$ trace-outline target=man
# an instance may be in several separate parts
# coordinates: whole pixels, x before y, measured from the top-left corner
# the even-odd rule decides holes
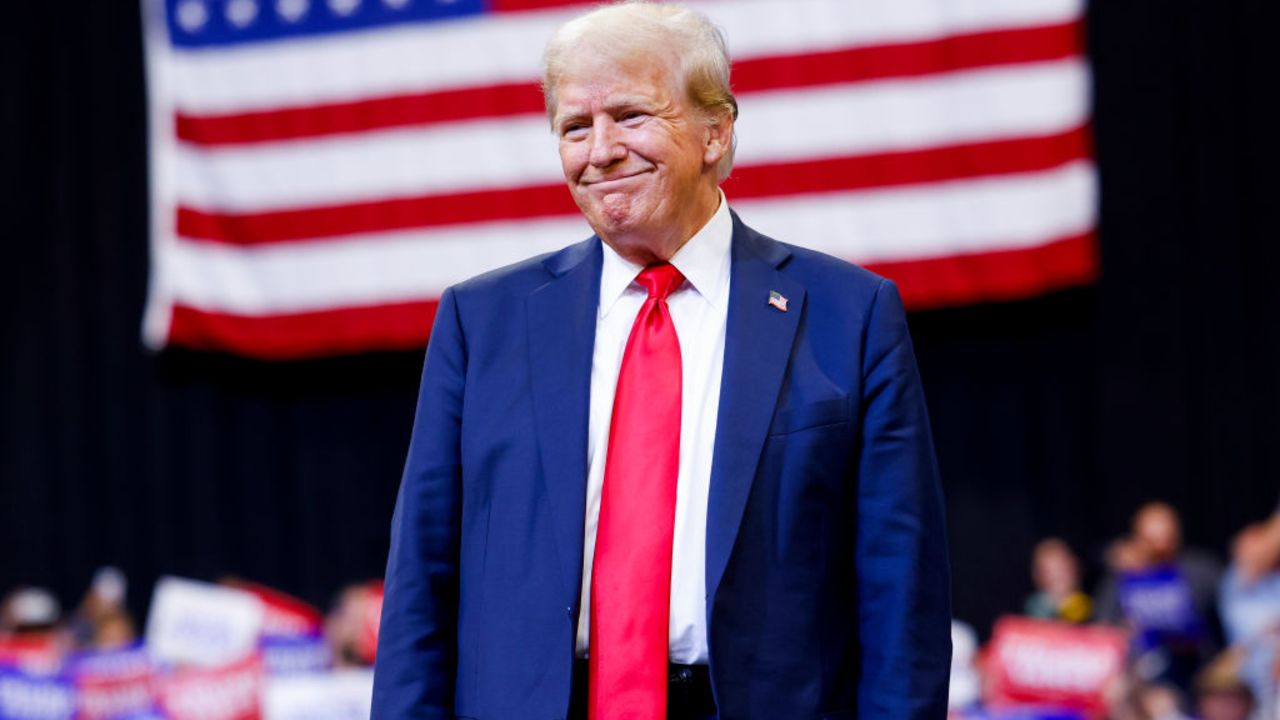
[[[1024,607],[1024,614],[1036,618],[1049,619],[1078,624],[1087,622],[1092,617],[1092,601],[1081,589],[1079,560],[1069,545],[1063,539],[1052,537],[1038,542],[1032,553],[1032,577],[1035,591],[1027,600]]]
[[[1134,514],[1129,535],[1113,543],[1108,549],[1106,558],[1109,572],[1100,585],[1098,595],[1099,620],[1113,624],[1120,624],[1127,620],[1123,592],[1126,578],[1138,577],[1168,569],[1176,572],[1178,584],[1185,588],[1193,610],[1204,623],[1214,624],[1216,591],[1222,570],[1218,561],[1210,552],[1184,545],[1180,515],[1174,507],[1160,500],[1143,504]]]
[[[1233,540],[1231,564],[1221,581],[1219,592],[1219,602],[1225,634],[1240,662],[1237,674],[1250,688],[1261,710],[1259,717],[1280,717],[1280,506],[1267,520],[1247,526]]]
[[[1183,545],[1181,519],[1177,510],[1167,503],[1157,501],[1143,504],[1133,516],[1131,535],[1112,544],[1107,553],[1109,569],[1098,590],[1098,618],[1103,622],[1130,627],[1133,636],[1132,651],[1137,654],[1149,654],[1162,659],[1159,680],[1171,683],[1184,691],[1190,691],[1196,671],[1219,651],[1220,645],[1216,594],[1221,571],[1218,561],[1208,552]]]
[[[566,249],[473,279],[443,293],[427,353],[414,432],[393,524],[374,690],[374,718],[820,718],[941,718],[945,715],[950,651],[949,584],[941,500],[926,413],[901,304],[892,284],[842,261],[774,241],[751,230],[730,212],[718,186],[731,167],[736,113],[723,39],[704,16],[673,6],[631,3],[598,9],[561,27],[545,54],[544,90],[568,188],[597,235]]]

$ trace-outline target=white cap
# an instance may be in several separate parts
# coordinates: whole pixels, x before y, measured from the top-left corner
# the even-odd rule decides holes
[[[60,616],[60,607],[58,601],[48,590],[41,588],[22,588],[10,595],[7,604],[7,610],[11,621],[17,626],[30,626],[51,625],[57,622]]]
[[[96,570],[91,586],[92,592],[107,602],[118,605],[124,602],[127,590],[127,579],[123,572],[114,566],[105,566]]]

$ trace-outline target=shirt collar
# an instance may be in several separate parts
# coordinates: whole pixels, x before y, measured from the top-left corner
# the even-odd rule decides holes
[[[721,308],[727,304],[730,275],[732,220],[724,193],[720,191],[718,208],[709,221],[677,251],[670,261],[685,278],[689,286],[714,307]],[[602,243],[603,256],[599,308],[600,318],[605,317],[643,269],[620,255],[607,244]]]

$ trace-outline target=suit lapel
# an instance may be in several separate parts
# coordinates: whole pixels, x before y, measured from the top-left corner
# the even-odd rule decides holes
[[[746,506],[765,437],[772,418],[800,318],[804,310],[805,292],[803,286],[777,270],[791,254],[784,246],[759,235],[742,224],[735,214],[729,304],[726,329],[725,351],[709,497],[706,545],[706,581],[709,600],[714,598],[728,562]],[[787,298],[786,313],[769,304],[771,290]]]
[[[590,382],[600,278],[601,254],[599,241],[593,238],[552,255],[544,264],[555,277],[529,295],[527,303],[531,376],[536,429],[566,593],[576,603],[580,585],[587,472],[586,464]]]

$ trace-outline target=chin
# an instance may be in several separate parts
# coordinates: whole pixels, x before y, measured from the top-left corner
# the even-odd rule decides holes
[[[642,199],[629,196],[609,196],[601,201],[593,204],[590,212],[585,213],[595,227],[602,229],[612,235],[620,233],[625,234],[642,228],[642,219],[652,215],[643,204]]]

